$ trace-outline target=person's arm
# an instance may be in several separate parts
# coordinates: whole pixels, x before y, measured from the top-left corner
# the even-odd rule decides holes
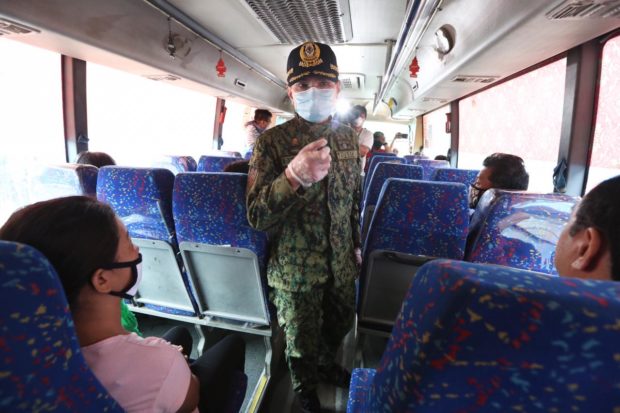
[[[370,148],[362,144],[360,144],[359,149],[360,157],[365,157],[370,150]]]
[[[393,153],[393,147],[395,140],[401,135],[398,133],[396,133],[394,137],[392,139],[389,145],[386,142],[385,147],[385,151],[388,153]]]
[[[200,384],[198,378],[193,374],[191,374],[189,387],[185,398],[181,406],[177,412],[182,413],[191,412],[195,410],[198,404],[200,396]]]

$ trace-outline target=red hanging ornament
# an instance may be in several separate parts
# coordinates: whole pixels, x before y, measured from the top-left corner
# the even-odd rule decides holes
[[[417,57],[414,57],[409,67],[410,73],[410,77],[412,78],[416,78],[420,68],[418,64]]]
[[[218,78],[219,77],[225,77],[225,74],[227,70],[225,63],[220,52],[220,58],[217,63],[215,68],[216,68]]]

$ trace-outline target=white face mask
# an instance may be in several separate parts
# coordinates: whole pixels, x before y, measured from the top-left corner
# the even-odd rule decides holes
[[[335,111],[337,89],[318,89],[314,87],[302,92],[296,92],[292,94],[296,112],[304,119],[310,122],[317,123],[327,120]]]
[[[357,118],[352,121],[354,127],[361,127],[363,123],[364,120],[360,117]]]

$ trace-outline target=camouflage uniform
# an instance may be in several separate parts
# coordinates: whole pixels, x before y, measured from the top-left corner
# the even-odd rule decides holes
[[[274,288],[271,298],[278,311],[278,320],[286,335],[286,355],[296,391],[315,388],[318,382],[317,365],[327,365],[334,362],[335,353],[344,336],[352,326],[354,313],[356,268],[354,248],[360,246],[359,203],[360,195],[360,170],[357,138],[353,130],[334,121],[323,124],[310,123],[298,117],[266,131],[257,142],[250,164],[247,194],[248,219],[252,227],[269,232],[271,248],[267,271],[269,285]],[[322,137],[326,138],[331,151],[332,162],[327,177],[306,189],[293,190],[284,173],[286,167],[302,147]]]

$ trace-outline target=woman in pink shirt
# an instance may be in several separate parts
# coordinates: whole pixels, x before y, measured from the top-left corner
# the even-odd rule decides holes
[[[196,412],[223,411],[235,371],[243,372],[245,347],[243,340],[237,336],[228,336],[213,347],[190,366],[187,360],[191,347],[191,336],[186,328],[176,327],[163,338],[152,337],[144,338],[124,330],[121,324],[120,299],[132,297],[136,292],[141,277],[140,264],[142,258],[137,247],[133,244],[124,225],[109,206],[89,197],[74,196],[35,203],[15,212],[0,230],[0,239],[19,242],[33,246],[44,254],[57,271],[69,303],[77,334],[86,361],[102,384],[127,412]]]

